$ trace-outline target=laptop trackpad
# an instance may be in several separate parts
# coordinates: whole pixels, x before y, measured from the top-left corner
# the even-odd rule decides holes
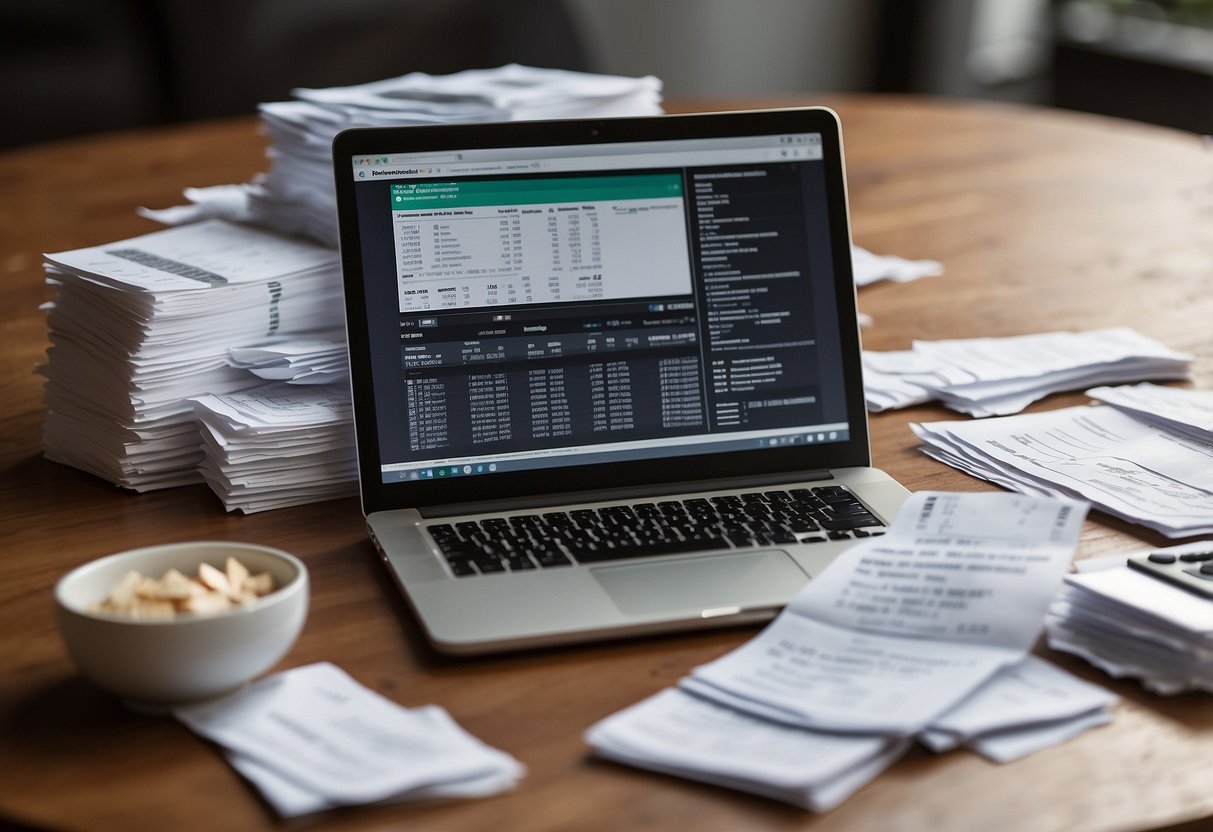
[[[685,610],[710,610],[731,607],[767,607],[785,604],[810,577],[782,549],[765,551],[714,555],[671,561],[624,564],[593,569],[592,574],[622,613],[636,615]]]

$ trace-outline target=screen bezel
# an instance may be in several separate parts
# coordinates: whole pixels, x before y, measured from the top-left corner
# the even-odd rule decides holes
[[[376,511],[620,487],[639,483],[660,484],[870,465],[869,433],[862,384],[849,385],[845,395],[850,438],[839,442],[633,461],[594,464],[592,482],[581,478],[577,467],[505,472],[441,480],[383,482],[379,454],[379,428],[372,395],[371,357],[353,172],[354,157],[436,151],[730,137],[790,133],[821,134],[827,204],[844,378],[861,379],[859,331],[851,263],[849,218],[840,122],[829,108],[813,107],[701,114],[449,125],[346,129],[333,138],[333,153],[353,404],[363,510],[368,514]]]

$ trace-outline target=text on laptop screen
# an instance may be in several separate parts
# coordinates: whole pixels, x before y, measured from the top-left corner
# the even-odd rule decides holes
[[[628,461],[844,441],[849,439],[833,268],[830,240],[820,133],[360,156],[352,164],[368,304],[393,304],[370,318],[381,474],[384,482],[419,481],[603,462]]]

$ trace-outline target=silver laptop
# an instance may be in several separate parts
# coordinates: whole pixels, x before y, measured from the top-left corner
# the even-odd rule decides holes
[[[840,130],[831,110],[813,108],[724,114],[349,130],[333,144],[361,490],[369,534],[436,649],[463,654],[761,621],[772,617],[804,584],[859,538],[880,533],[908,492],[870,463]]]

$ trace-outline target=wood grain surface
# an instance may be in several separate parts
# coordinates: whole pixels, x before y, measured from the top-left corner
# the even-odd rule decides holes
[[[753,628],[628,641],[473,660],[445,660],[429,650],[364,535],[359,505],[352,499],[246,516],[229,515],[203,485],[136,495],[40,457],[41,379],[34,373],[46,348],[41,253],[113,241],[157,229],[133,209],[177,204],[182,187],[245,181],[268,165],[254,119],[242,119],[57,142],[0,156],[0,820],[62,830],[257,830],[284,826],[211,747],[168,718],[135,714],[79,677],[55,630],[52,589],[58,577],[82,562],[121,549],[188,539],[244,540],[286,548],[307,562],[313,582],[312,610],[302,636],[280,667],[333,660],[366,685],[407,706],[440,703],[471,733],[519,758],[529,770],[518,789],[500,797],[442,805],[361,807],[317,817],[315,829],[506,830],[1125,830],[1194,823],[1213,814],[1204,765],[1213,758],[1213,697],[1157,697],[1041,647],[1043,655],[1120,693],[1113,724],[1010,765],[997,766],[964,751],[939,756],[916,750],[834,812],[818,816],[763,799],[596,761],[580,737],[589,724],[662,688],[754,635]],[[1197,136],[1097,117],[1002,105],[858,96],[814,100],[726,101],[683,105],[679,110],[822,103],[843,117],[855,242],[876,252],[942,260],[944,276],[861,289],[859,307],[875,319],[863,336],[870,349],[904,349],[916,338],[965,337],[1127,325],[1197,356],[1193,385],[1213,390],[1213,156]],[[987,490],[992,488],[919,453],[906,422],[960,417],[930,404],[871,417],[874,460],[912,489]],[[1146,530],[1094,514],[1084,528],[1081,558],[1164,541]],[[1033,411],[1086,401],[1078,392],[1050,397]]]

